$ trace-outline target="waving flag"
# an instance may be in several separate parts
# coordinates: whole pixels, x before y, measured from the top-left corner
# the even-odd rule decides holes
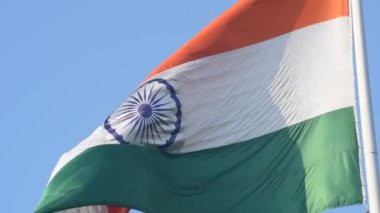
[[[62,156],[35,212],[99,212],[128,211],[124,207],[129,207],[147,212],[170,213],[219,212],[289,212],[294,213],[319,212],[325,209],[362,202],[362,197],[354,114],[354,81],[348,0],[241,0],[219,17],[154,70],[145,80],[105,121],[92,135],[70,151]]]

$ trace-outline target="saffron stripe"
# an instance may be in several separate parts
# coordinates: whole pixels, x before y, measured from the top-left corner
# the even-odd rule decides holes
[[[285,1],[281,0],[240,0],[232,7],[206,27],[198,34],[160,65],[148,76],[146,80],[159,73],[176,66],[194,60],[232,50],[264,41],[295,30],[318,23],[340,17],[349,15],[348,0],[334,0],[333,3],[329,0],[289,0]]]

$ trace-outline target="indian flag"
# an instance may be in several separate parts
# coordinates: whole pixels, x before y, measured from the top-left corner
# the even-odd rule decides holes
[[[118,108],[106,118],[104,123],[90,136],[61,157],[44,192],[36,212],[95,213],[127,212],[127,207],[153,213],[220,213],[224,212],[297,213],[313,213],[328,209],[362,202],[362,196],[354,113],[355,93],[352,51],[352,40],[348,0],[240,0],[154,70]]]

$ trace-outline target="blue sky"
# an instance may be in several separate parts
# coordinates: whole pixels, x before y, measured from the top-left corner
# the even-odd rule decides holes
[[[2,0],[0,5],[0,112],[2,121],[0,127],[2,149],[0,153],[0,196],[2,212],[13,213],[33,212],[54,165],[62,153],[68,150],[92,132],[120,102],[129,95],[150,71],[207,24],[236,1],[231,0],[205,1],[132,1],[64,0],[36,1],[16,0],[8,1]],[[376,135],[380,134],[380,66],[380,29],[379,25],[380,15],[380,1],[364,1],[365,22],[376,131]],[[327,211],[334,213],[363,213],[363,207],[357,206],[338,210]]]

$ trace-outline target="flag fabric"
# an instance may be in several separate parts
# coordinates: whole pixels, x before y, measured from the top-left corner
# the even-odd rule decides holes
[[[93,134],[61,157],[44,192],[36,213],[61,211],[67,213],[128,212],[128,207],[154,213],[235,212],[270,212],[313,213],[328,209],[362,202],[362,196],[354,111],[355,96],[349,4],[347,0],[241,0],[215,20],[153,71],[135,91],[117,108]]]

